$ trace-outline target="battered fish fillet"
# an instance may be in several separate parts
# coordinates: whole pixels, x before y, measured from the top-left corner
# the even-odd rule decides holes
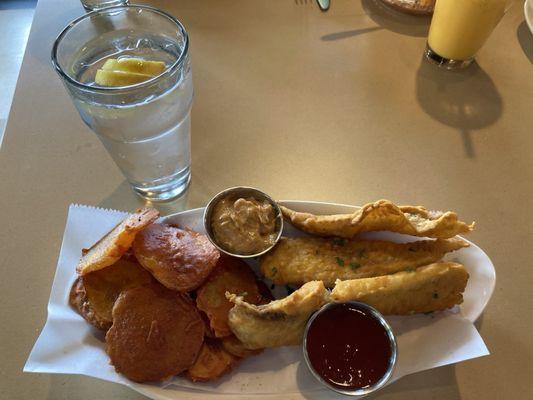
[[[437,311],[453,307],[454,305],[462,303],[463,299],[462,294],[465,289],[469,276],[465,268],[460,264],[448,262],[442,262],[428,265],[409,272],[399,272],[395,274],[371,278],[342,281],[337,281],[336,285],[331,294],[332,301],[361,301],[374,307],[382,313],[388,315],[404,315]]]
[[[299,285],[314,280],[323,280],[325,287],[333,287],[336,279],[347,280],[392,274],[409,268],[413,268],[439,261],[446,253],[470,246],[467,242],[458,238],[447,239],[427,240],[401,244],[391,242],[372,240],[355,240],[351,239],[306,237],[290,238],[282,238],[274,249],[261,258],[261,270],[265,277],[269,278],[276,284],[290,284]]]
[[[273,301],[264,305],[255,305],[245,302],[242,297],[226,292],[226,296],[235,306],[229,311],[229,326],[237,338],[249,349],[257,349],[301,344],[306,323],[310,315],[328,301],[329,293],[321,281],[313,281],[307,283],[287,297],[282,299]]]
[[[98,241],[88,251],[84,251],[82,256],[78,263],[76,270],[78,274],[83,275],[112,265],[117,261],[128,251],[132,244],[137,233],[153,222],[160,216],[157,210],[149,208],[143,208],[130,215]]]
[[[455,212],[449,211],[444,213],[439,211],[429,211],[420,206],[403,206],[399,207],[387,200],[379,200],[379,201],[365,205],[352,214],[324,215],[317,215],[294,211],[283,206],[280,206],[283,215],[297,228],[303,231],[321,236],[336,236],[350,239],[359,233],[373,231],[391,231],[416,236],[436,238],[450,238],[456,235],[471,232],[474,228],[474,223],[469,225],[459,220]]]

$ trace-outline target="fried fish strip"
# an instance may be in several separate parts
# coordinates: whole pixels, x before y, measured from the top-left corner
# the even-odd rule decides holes
[[[131,246],[137,233],[153,222],[160,216],[157,210],[149,208],[144,208],[137,211],[126,218],[91,247],[88,251],[84,252],[76,268],[78,274],[83,275],[112,265],[122,257],[128,250]]]
[[[413,268],[439,261],[446,253],[470,246],[466,242],[459,238],[418,241],[404,244],[374,240],[352,240],[336,238],[321,238],[311,237],[289,238],[285,237],[281,239],[274,249],[261,258],[261,272],[276,284],[292,284],[299,285],[314,280],[323,280],[325,287],[333,287],[336,279],[347,280],[392,274],[409,268]]]
[[[255,349],[293,345],[301,343],[306,323],[310,315],[328,301],[329,293],[321,281],[313,281],[307,283],[287,297],[262,305],[255,305],[245,302],[242,297],[227,292],[226,296],[235,306],[230,310],[228,323],[235,336],[249,349]]]
[[[457,214],[451,211],[446,212],[430,211],[420,206],[403,206],[399,207],[387,200],[380,200],[376,202],[367,204],[351,214],[325,215],[317,215],[296,211],[280,206],[283,215],[297,228],[303,231],[321,236],[336,236],[346,238],[352,238],[358,233],[383,230],[424,237],[439,238],[450,238],[456,235],[471,232],[474,228],[474,223],[469,225],[459,220]]]
[[[382,313],[388,315],[404,315],[437,311],[453,307],[454,305],[462,303],[463,299],[462,294],[465,289],[469,276],[465,268],[460,264],[448,262],[429,264],[412,271],[399,272],[395,274],[371,278],[342,281],[337,281],[336,285],[331,294],[332,301],[361,301],[374,307]]]

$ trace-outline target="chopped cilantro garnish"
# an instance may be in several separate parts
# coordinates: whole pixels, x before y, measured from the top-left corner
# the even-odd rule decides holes
[[[277,274],[278,270],[276,267],[273,267],[272,270],[272,276],[275,276]]]
[[[336,257],[336,261],[339,266],[344,266],[344,260],[342,258],[338,257]]]
[[[352,270],[354,270],[360,267],[361,265],[355,262],[350,262],[350,264],[349,265]]]
[[[345,240],[342,238],[334,238],[333,241],[334,244],[340,246],[344,246],[345,244]]]
[[[361,258],[365,258],[366,256],[366,249],[362,248],[364,249],[360,249],[358,253],[358,257]]]

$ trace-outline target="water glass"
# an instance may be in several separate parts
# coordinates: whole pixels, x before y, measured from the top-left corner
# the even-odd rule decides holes
[[[147,200],[162,201],[173,199],[184,193],[190,183],[190,114],[193,96],[192,75],[188,51],[189,41],[187,32],[178,20],[166,13],[151,7],[134,5],[111,7],[88,13],[72,22],[60,33],[53,46],[52,61],[83,121],[95,132],[131,185],[134,191]],[[161,74],[146,81],[129,86],[100,86],[95,83],[96,71],[110,58],[132,58],[164,62],[165,68]]]
[[[90,11],[92,11],[107,7],[114,6],[125,5],[129,4],[129,0],[81,0],[81,3],[85,10]]]

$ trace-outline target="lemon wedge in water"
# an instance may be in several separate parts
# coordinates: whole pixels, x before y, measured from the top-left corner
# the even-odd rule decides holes
[[[144,60],[137,58],[125,58],[123,59],[107,59],[102,68],[97,70],[95,78],[95,83],[102,86],[126,86],[136,84],[147,80],[163,72],[165,68],[165,62]]]

